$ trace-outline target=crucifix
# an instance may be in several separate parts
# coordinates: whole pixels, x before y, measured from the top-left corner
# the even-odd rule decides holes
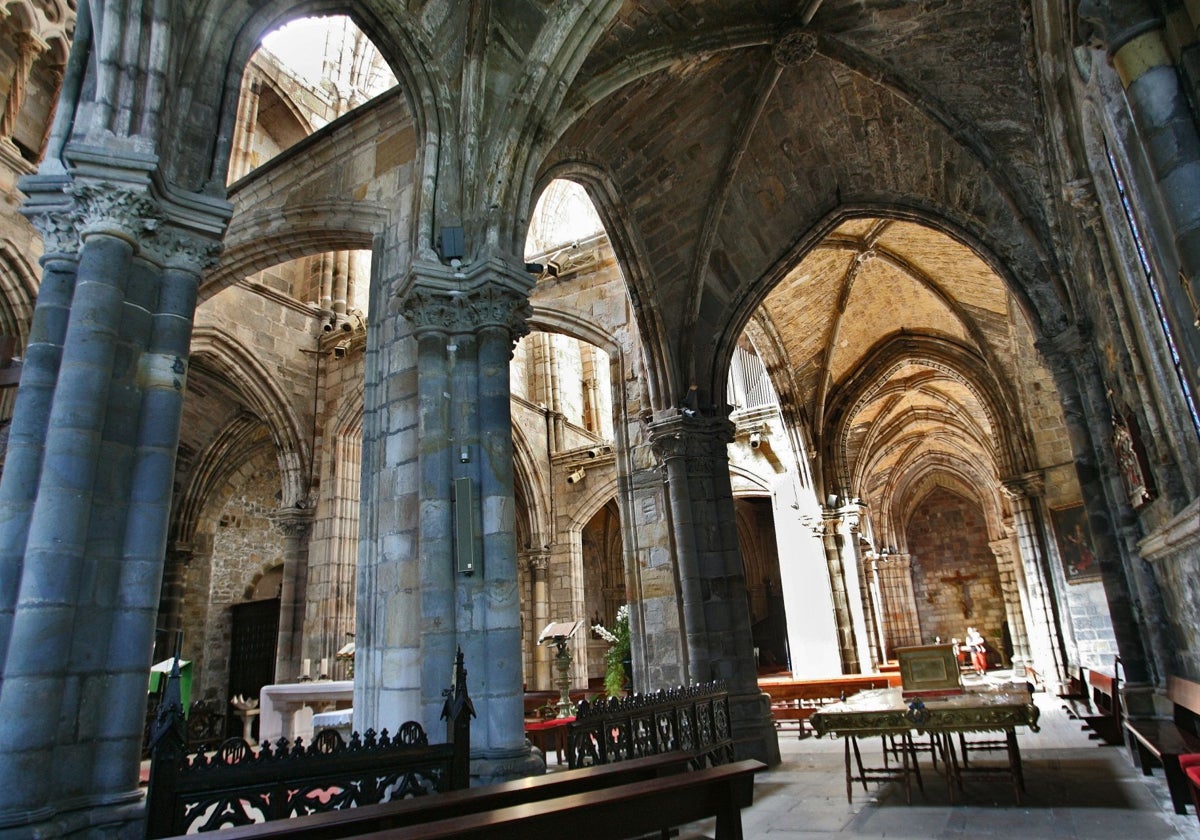
[[[969,618],[973,613],[973,600],[970,593],[970,586],[978,577],[974,575],[965,575],[960,569],[953,574],[939,579],[944,584],[959,586],[959,599],[961,604],[963,618]]]

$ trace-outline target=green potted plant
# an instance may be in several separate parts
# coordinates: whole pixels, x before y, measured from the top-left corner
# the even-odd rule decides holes
[[[609,697],[617,697],[623,694],[629,677],[630,653],[630,630],[628,605],[624,604],[619,607],[614,627],[610,630],[597,622],[591,629],[599,636],[611,644],[605,655],[606,668],[604,680],[605,692]]]

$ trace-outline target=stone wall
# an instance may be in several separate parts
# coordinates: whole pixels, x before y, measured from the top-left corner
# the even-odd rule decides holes
[[[944,643],[953,638],[964,639],[967,625],[976,626],[996,652],[1002,649],[1005,609],[998,570],[988,543],[988,535],[984,515],[978,504],[942,487],[931,492],[918,506],[908,524],[907,544],[912,557],[914,588],[923,642],[932,644],[939,635]]]

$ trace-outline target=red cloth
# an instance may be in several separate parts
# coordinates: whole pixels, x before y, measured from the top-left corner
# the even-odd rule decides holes
[[[1200,753],[1193,753],[1191,754],[1181,754],[1179,757],[1179,763],[1181,767],[1185,769],[1194,766],[1200,765]]]
[[[563,718],[553,718],[545,720],[533,721],[525,721],[525,731],[535,731],[553,728],[559,726],[563,726],[575,720],[574,716],[570,716]]]

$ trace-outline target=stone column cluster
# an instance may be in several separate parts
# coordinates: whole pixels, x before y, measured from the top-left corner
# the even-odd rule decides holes
[[[1029,636],[1028,640],[1029,656],[1044,681],[1050,684],[1065,678],[1065,663],[1060,640],[1061,636],[1053,584],[1048,571],[1048,554],[1041,512],[1043,485],[1042,475],[1033,473],[1007,478],[1002,483],[1002,489],[1009,498],[1021,561],[1021,576],[1017,579],[1025,584],[1020,588],[1022,606],[1028,619]],[[1017,626],[1010,621],[1010,629]]]
[[[227,204],[192,205],[191,221],[205,221],[201,229],[176,223],[181,208],[153,195],[142,180],[127,177],[113,182],[62,177],[29,178],[22,186],[31,199],[23,210],[44,235],[43,271],[0,493],[0,827],[39,822],[84,804],[91,808],[120,807],[140,799],[137,774],[146,699],[146,674],[153,647],[193,317],[200,274],[214,261]]]
[[[687,678],[691,683],[719,679],[727,682],[730,694],[731,721],[739,755],[759,758],[772,765],[778,762],[778,744],[770,718],[769,703],[758,688],[744,572],[738,545],[726,447],[733,438],[733,425],[725,418],[690,417],[682,414],[653,422],[649,429],[651,445],[663,463],[675,550],[687,655]]]
[[[509,366],[514,342],[526,332],[532,277],[498,259],[477,264],[470,272],[425,264],[413,266],[399,303],[416,339],[418,411],[418,573],[420,608],[418,649],[422,667],[421,706],[435,720],[456,648],[463,649],[471,678],[471,692],[481,723],[471,729],[476,768],[484,778],[519,774],[506,768],[529,759],[523,729],[523,672],[515,520]],[[470,573],[456,567],[456,551],[466,547],[476,563]],[[458,540],[470,538],[474,545],[460,547]]]
[[[1200,134],[1184,83],[1172,57],[1164,21],[1152,4],[1143,0],[1082,0],[1078,6],[1078,17],[1094,27],[1093,35],[1102,42],[1125,91],[1125,98],[1172,230],[1180,264],[1180,278],[1164,278],[1168,291],[1164,299],[1193,390],[1200,388],[1200,306],[1195,302],[1200,301],[1200,201]]]

